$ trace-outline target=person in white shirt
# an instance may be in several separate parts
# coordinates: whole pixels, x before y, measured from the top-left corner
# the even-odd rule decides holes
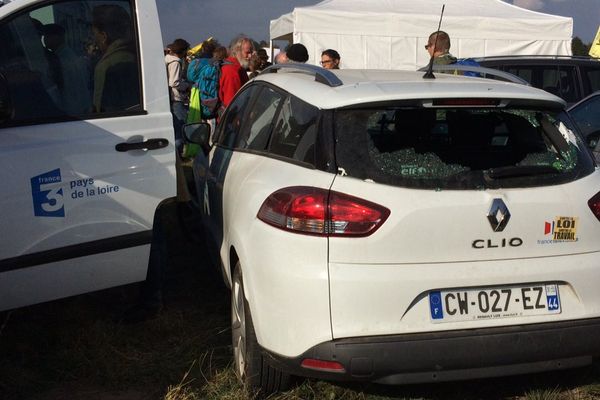
[[[192,85],[186,80],[184,64],[187,51],[190,47],[189,43],[183,39],[177,39],[167,46],[167,52],[165,59],[170,97],[171,107],[174,122],[175,134],[175,141],[177,146],[182,145],[182,134],[181,130],[187,119],[187,112],[186,105],[188,97],[188,91]]]

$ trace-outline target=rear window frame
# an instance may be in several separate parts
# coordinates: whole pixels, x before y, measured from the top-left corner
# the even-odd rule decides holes
[[[485,180],[483,172],[486,170],[475,170],[469,171],[473,176],[475,171],[481,175],[481,179],[469,179],[457,176],[453,182],[449,182],[447,178],[426,179],[422,178],[409,178],[387,174],[376,167],[365,145],[362,150],[349,152],[352,156],[343,153],[346,142],[339,136],[337,119],[338,113],[354,110],[379,109],[384,108],[396,109],[405,108],[455,109],[451,107],[423,107],[423,104],[433,104],[433,99],[406,100],[359,104],[331,110],[332,130],[335,143],[335,157],[337,168],[347,175],[358,179],[372,181],[383,184],[414,189],[439,190],[477,190],[549,186],[571,182],[582,178],[592,173],[595,168],[595,163],[583,141],[576,125],[566,112],[563,105],[545,100],[533,100],[529,99],[509,100],[502,99],[499,103],[504,106],[496,107],[481,107],[487,109],[495,109],[499,111],[518,110],[536,110],[555,113],[561,116],[561,120],[566,120],[577,139],[578,153],[577,165],[573,170],[557,174],[540,175],[492,180]],[[455,107],[459,108],[474,108],[472,107]]]

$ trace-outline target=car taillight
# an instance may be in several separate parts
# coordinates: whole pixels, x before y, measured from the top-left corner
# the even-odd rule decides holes
[[[599,192],[588,201],[588,204],[591,210],[598,220],[600,221],[600,192]]]
[[[298,186],[281,189],[271,194],[263,203],[257,216],[262,221],[279,228],[294,232],[325,236],[352,236],[357,237],[370,235],[380,227],[390,214],[388,209],[377,204],[350,195],[319,188]]]

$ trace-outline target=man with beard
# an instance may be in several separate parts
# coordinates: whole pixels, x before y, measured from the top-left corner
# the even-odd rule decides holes
[[[244,36],[239,36],[232,41],[229,51],[229,56],[224,61],[221,68],[221,73],[219,81],[219,99],[221,104],[221,108],[225,109],[229,104],[238,90],[248,81],[248,77],[246,70],[254,50],[253,42],[248,38]]]

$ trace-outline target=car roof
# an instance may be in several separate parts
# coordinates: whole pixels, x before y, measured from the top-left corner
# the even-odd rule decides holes
[[[315,78],[315,74],[308,71],[288,69],[272,73],[262,73],[254,80],[268,82],[321,109],[331,109],[360,104],[397,100],[409,100],[451,98],[483,98],[528,100],[553,103],[557,107],[564,107],[564,101],[558,97],[544,91],[529,86],[488,79],[440,73],[435,73],[435,79],[423,79],[424,72],[395,70],[347,70],[328,70],[339,79],[337,86],[319,82]]]

